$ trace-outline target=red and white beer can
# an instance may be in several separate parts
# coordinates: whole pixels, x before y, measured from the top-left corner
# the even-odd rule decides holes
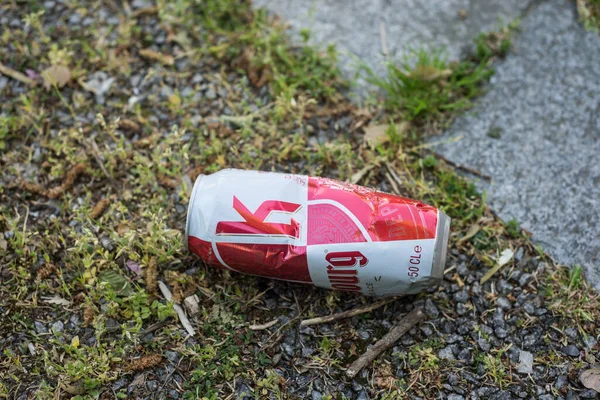
[[[307,283],[326,288],[379,296],[417,293],[427,287],[439,284],[444,270],[450,220],[443,212],[421,202],[330,179],[301,175],[228,169],[209,175],[201,175],[196,180],[191,197],[187,215],[186,241],[189,249],[208,264],[232,271],[295,282]]]

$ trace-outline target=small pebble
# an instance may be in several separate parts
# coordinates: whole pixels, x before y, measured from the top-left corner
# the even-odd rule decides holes
[[[361,392],[359,391],[363,390],[363,386],[357,382],[355,381],[353,381],[352,384],[352,390],[356,392]]]
[[[593,349],[596,345],[598,343],[596,339],[592,336],[590,336],[584,335],[583,340],[583,341],[585,345],[588,349]]]
[[[360,330],[358,332],[359,337],[363,340],[368,340],[370,338],[370,334],[366,331]]]
[[[81,21],[81,16],[77,13],[72,13],[68,21],[69,24],[74,25],[78,25]]]
[[[471,358],[471,351],[468,349],[462,349],[458,355],[458,359],[462,361],[469,361]]]
[[[446,342],[450,344],[452,344],[462,340],[462,336],[456,334],[452,334],[446,338]]]
[[[577,357],[580,355],[580,351],[579,350],[576,346],[572,345],[570,345],[563,347],[561,350],[564,354],[573,357]]]
[[[527,351],[521,351],[519,357],[519,364],[517,368],[517,372],[524,374],[529,374],[533,373],[533,354]]]
[[[438,356],[440,359],[444,359],[452,361],[456,360],[454,355],[451,347],[449,346],[442,349],[438,352]]]
[[[117,331],[120,329],[120,325],[119,322],[112,318],[108,318],[105,323],[106,330],[107,332],[112,333]]]
[[[570,339],[575,340],[577,339],[578,335],[578,333],[576,329],[572,327],[570,327],[565,329],[565,333]]]
[[[362,390],[358,395],[356,398],[356,400],[369,400],[369,397],[365,390]]]
[[[469,309],[466,307],[464,303],[457,303],[456,307],[456,311],[458,315],[462,316],[468,313]]]
[[[127,385],[127,380],[124,378],[120,378],[112,384],[112,390],[117,391],[118,391]]]
[[[532,275],[527,273],[523,273],[519,279],[519,284],[521,287],[525,287],[531,280],[532,279]]]
[[[505,328],[499,327],[494,330],[495,335],[500,339],[503,339],[507,337],[508,336],[508,332]]]
[[[469,294],[465,290],[455,293],[453,297],[456,302],[462,303],[466,303],[469,299]]]
[[[39,334],[43,334],[48,333],[48,330],[44,324],[38,321],[35,321],[34,323],[34,327],[37,333]]]
[[[538,337],[537,336],[532,334],[533,335],[529,335],[525,336],[523,343],[523,345],[527,347],[531,347],[535,345],[537,343],[538,339]]]
[[[112,251],[114,250],[114,246],[113,242],[109,237],[105,236],[103,236],[100,240],[100,242],[102,246],[105,250]]]
[[[205,97],[212,100],[213,98],[214,100],[217,96],[213,88],[209,88],[205,94]]]
[[[293,357],[294,355],[294,348],[290,345],[286,343],[284,343],[283,342],[282,347],[284,351],[288,356]]]
[[[63,331],[64,327],[64,326],[63,322],[59,320],[53,323],[51,328],[53,332],[57,333],[61,333]]]
[[[192,78],[192,83],[201,83],[204,79],[202,75],[198,73],[196,73]]]
[[[420,329],[424,336],[425,335],[427,337],[431,336],[433,334],[433,330],[427,325],[421,325]]]
[[[591,389],[588,389],[581,392],[580,391],[579,397],[583,399],[596,399],[598,398],[598,394],[595,390]]]
[[[432,301],[432,300],[428,298],[425,302],[424,310],[428,317],[432,318],[436,318],[439,316],[439,312],[437,308]]]
[[[171,351],[166,351],[165,354],[166,358],[173,363],[176,363],[179,359],[179,355],[177,352]]]
[[[477,343],[483,352],[489,352],[491,348],[490,344],[489,343],[486,339],[482,338],[481,338],[477,340]]]
[[[567,384],[568,380],[567,376],[566,375],[562,375],[558,377],[554,385],[555,388],[559,390],[561,390]]]
[[[503,297],[499,297],[497,300],[497,305],[503,309],[506,310],[510,310],[512,306],[511,305],[510,301],[507,298]]]
[[[136,9],[139,8],[145,8],[150,7],[153,5],[150,1],[146,0],[134,0],[131,4],[132,8]]]
[[[311,356],[315,351],[315,350],[309,347],[303,347],[301,351],[301,353],[302,357],[307,358]]]
[[[150,380],[146,382],[146,387],[147,387],[149,391],[156,391],[158,388],[158,382],[155,380]]]

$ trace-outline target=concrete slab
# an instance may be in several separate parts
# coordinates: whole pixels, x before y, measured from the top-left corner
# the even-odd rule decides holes
[[[492,184],[479,183],[480,188],[487,191],[490,205],[505,220],[514,219],[534,234],[533,238],[553,257],[562,263],[583,265],[588,279],[600,290],[600,133],[600,35],[586,31],[577,20],[574,1],[552,0],[541,4],[531,11],[522,22],[522,32],[515,38],[514,51],[498,66],[489,91],[469,113],[458,118],[443,138],[465,137],[460,141],[439,146],[438,151],[455,162],[469,166],[493,177]]]
[[[502,25],[501,20],[507,23],[519,17],[533,0],[441,0],[433,2],[425,2],[418,0],[323,0],[319,1],[283,0],[254,0],[253,5],[260,7],[264,7],[288,21],[296,34],[303,28],[311,29],[313,43],[324,45],[334,42],[340,54],[340,67],[347,78],[352,79],[357,71],[355,57],[365,62],[380,76],[385,75],[385,70],[382,43],[386,43],[385,47],[390,56],[400,59],[409,53],[411,48],[415,49],[420,47],[445,48],[450,60],[458,59],[466,46],[471,46],[474,38],[478,33],[497,29]],[[367,86],[364,82],[360,82],[358,92],[365,94]]]
[[[256,6],[264,7],[289,21],[296,35],[302,28],[312,29],[312,43],[335,43],[341,53],[340,66],[347,77],[352,78],[356,72],[356,57],[365,62],[381,76],[385,73],[382,54],[385,42],[388,53],[398,58],[421,46],[445,47],[450,59],[457,59],[478,33],[498,28],[500,19],[508,22],[520,16],[525,16],[512,53],[498,66],[489,91],[469,113],[457,119],[443,138],[464,137],[461,141],[438,146],[437,150],[455,162],[473,167],[493,177],[493,183],[479,182],[479,187],[488,192],[489,202],[504,220],[516,219],[555,258],[562,263],[583,265],[588,279],[600,289],[600,166],[597,161],[600,146],[600,36],[586,31],[577,21],[574,2],[567,0],[553,0],[537,4],[536,0],[442,0],[432,4],[415,0],[329,0],[325,1],[253,0]],[[363,81],[356,92],[364,94],[368,86]]]

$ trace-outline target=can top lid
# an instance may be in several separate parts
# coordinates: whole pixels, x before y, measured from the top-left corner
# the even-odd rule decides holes
[[[434,250],[434,257],[431,275],[436,278],[441,279],[443,276],[443,272],[445,267],[450,224],[451,219],[442,211],[438,209],[438,221],[436,238]]]

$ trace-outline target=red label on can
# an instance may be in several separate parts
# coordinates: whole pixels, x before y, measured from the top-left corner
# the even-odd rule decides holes
[[[320,286],[369,294],[393,294],[427,276],[431,271],[438,218],[438,212],[435,208],[416,201],[329,179],[248,171],[228,170],[204,177],[193,193],[188,224],[190,249],[208,263],[239,272],[285,280],[312,283]],[[416,255],[414,248],[421,249]]]

